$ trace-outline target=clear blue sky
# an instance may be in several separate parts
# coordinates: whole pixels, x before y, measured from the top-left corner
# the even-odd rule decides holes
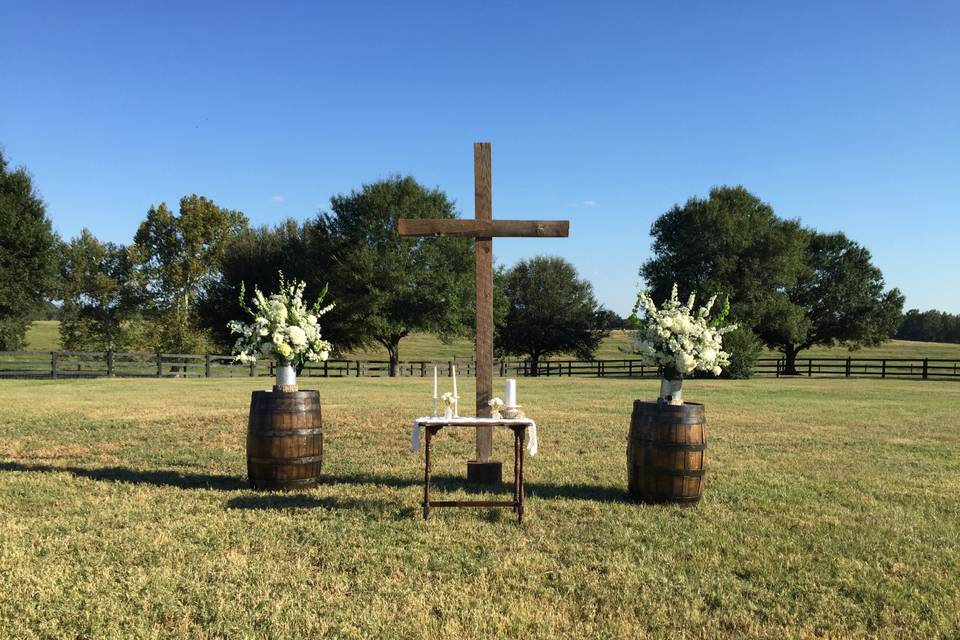
[[[496,260],[509,266],[522,257],[546,253],[566,256],[594,285],[601,301],[622,314],[632,306],[639,264],[650,255],[650,222],[673,205],[719,184],[743,184],[786,216],[822,230],[841,230],[870,249],[890,284],[905,291],[908,306],[960,312],[960,4],[953,2],[757,2],[602,2],[274,3],[5,2],[0,15],[0,141],[12,162],[30,168],[57,230],[67,238],[86,226],[103,239],[128,243],[150,205],[195,192],[245,212],[255,225],[312,216],[335,195],[399,171],[449,193],[465,216],[473,216],[472,141],[493,142],[495,218],[570,218],[569,240],[507,239],[494,241]]]

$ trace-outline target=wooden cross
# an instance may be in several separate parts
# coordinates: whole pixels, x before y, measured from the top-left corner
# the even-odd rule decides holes
[[[490,408],[488,403],[492,396],[493,360],[493,281],[492,237],[568,237],[569,221],[552,221],[492,220],[492,176],[490,143],[474,143],[475,197],[475,219],[398,219],[398,231],[400,236],[454,236],[475,238],[476,324],[476,417],[490,417]],[[468,464],[468,476],[478,480],[499,481],[501,463],[492,461],[492,428],[478,428],[476,434],[476,460]],[[488,471],[472,472],[487,464]],[[497,471],[489,470],[494,465]]]

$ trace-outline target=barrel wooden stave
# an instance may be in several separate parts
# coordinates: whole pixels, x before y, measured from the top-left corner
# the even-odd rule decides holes
[[[247,457],[249,482],[254,489],[275,489],[284,490],[310,488],[318,483],[322,464],[323,444],[320,398],[317,391],[280,392],[272,391],[256,391],[252,393],[247,436]]]
[[[681,405],[670,405],[637,400],[634,404],[628,446],[628,490],[631,495],[649,503],[673,503],[692,505],[701,500],[706,470],[706,439],[705,416],[703,405],[692,403]]]

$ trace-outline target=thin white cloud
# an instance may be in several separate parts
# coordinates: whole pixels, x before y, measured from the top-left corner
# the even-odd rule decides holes
[[[585,207],[595,207],[597,204],[597,202],[592,200],[584,200],[581,204]]]
[[[282,203],[283,203],[285,199],[283,195],[274,195],[271,199],[272,202],[277,204]]]

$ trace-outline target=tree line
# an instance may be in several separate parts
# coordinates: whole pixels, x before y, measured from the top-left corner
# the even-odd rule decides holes
[[[335,308],[324,317],[323,335],[340,353],[373,346],[384,347],[395,374],[402,340],[413,333],[430,332],[446,341],[473,333],[474,304],[472,241],[454,238],[401,238],[396,232],[396,218],[457,218],[453,202],[440,189],[428,189],[409,176],[394,176],[330,198],[330,209],[304,221],[289,219],[276,226],[251,226],[246,216],[198,195],[184,196],[175,211],[164,203],[149,208],[130,245],[100,241],[87,228],[67,242],[56,237],[26,170],[9,170],[3,156],[0,221],[17,221],[0,231],[6,257],[0,265],[0,350],[21,349],[27,327],[45,301],[55,300],[59,305],[61,347],[72,350],[197,353],[229,351],[234,343],[226,322],[244,317],[239,292],[272,291],[282,270],[288,280],[303,280],[315,293],[328,285]],[[562,258],[538,257],[497,271],[495,278],[495,346],[501,354],[528,357],[534,370],[541,359],[564,351],[590,358],[606,334],[624,321],[598,303],[590,283],[579,277],[574,267]]]
[[[910,309],[904,316],[896,335],[897,339],[932,342],[960,343],[960,314],[953,314],[936,310],[930,310],[923,312],[917,309]]]
[[[271,291],[280,271],[317,292],[328,284],[335,307],[324,319],[323,334],[341,353],[380,345],[387,353],[394,373],[403,339],[413,333],[430,332],[445,340],[473,334],[474,307],[472,240],[467,239],[400,237],[396,232],[396,218],[457,218],[453,202],[439,189],[425,187],[409,176],[393,176],[332,197],[329,209],[303,221],[290,219],[274,226],[251,226],[247,217],[196,194],[183,197],[175,211],[163,203],[149,207],[130,245],[102,242],[86,229],[67,242],[55,236],[27,170],[10,168],[0,152],[0,350],[20,349],[29,321],[55,301],[59,309],[62,348],[73,350],[143,350],[182,353],[224,352],[233,346],[226,322],[242,317],[240,289]],[[692,198],[661,215],[652,225],[653,255],[639,271],[655,299],[666,299],[673,284],[705,296],[718,292],[740,329],[725,339],[727,350],[733,352],[732,375],[748,375],[763,344],[782,351],[790,372],[799,352],[814,345],[871,346],[899,332],[920,335],[915,327],[957,326],[931,312],[902,314],[903,297],[897,289],[888,290],[867,249],[840,233],[823,233],[776,215],[771,207],[742,187],[716,187],[706,199]],[[611,328],[630,328],[630,322],[597,303],[591,285],[563,258],[537,257],[495,273],[495,347],[501,355],[528,357],[533,373],[542,359],[566,351],[589,360]]]

